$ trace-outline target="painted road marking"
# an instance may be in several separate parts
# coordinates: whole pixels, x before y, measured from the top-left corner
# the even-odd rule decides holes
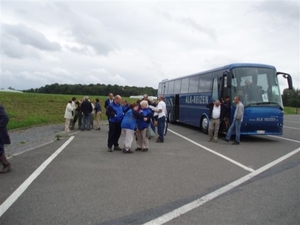
[[[274,138],[280,139],[293,142],[300,143],[300,141],[292,139],[282,137],[278,136],[268,135],[267,136]]]
[[[194,209],[199,207],[207,202],[208,202],[221,195],[242,184],[246,182],[256,176],[264,172],[274,166],[294,155],[300,152],[300,147],[289,153],[270,163],[241,178],[229,184],[198,199],[181,207],[161,216],[144,224],[145,225],[160,225],[170,221]]]
[[[0,206],[0,218],[11,206],[25,191],[30,185],[43,171],[56,157],[57,156],[63,151],[74,138],[74,136],[72,136],[58,149],[45,161],[22,183]]]
[[[288,120],[284,120],[284,122],[291,122],[296,123],[300,123],[299,121]]]
[[[283,126],[284,128],[293,129],[300,130],[300,128],[292,127],[287,126]]]
[[[167,130],[174,134],[194,144],[220,157],[223,158],[228,161],[248,171],[252,172],[255,170],[242,164],[228,157],[210,149],[205,146],[202,145],[184,136],[176,132],[169,129]]]

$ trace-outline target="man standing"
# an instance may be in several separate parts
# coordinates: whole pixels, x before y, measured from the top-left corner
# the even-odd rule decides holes
[[[210,111],[209,113],[210,117],[209,126],[209,138],[208,140],[209,142],[213,140],[213,141],[217,143],[219,127],[220,126],[220,122],[223,118],[226,107],[225,105],[221,104],[219,100],[218,100],[213,103],[208,104],[207,107]],[[214,132],[214,136],[213,134]]]
[[[108,96],[109,97],[105,100],[104,107],[107,111],[108,106],[114,101],[114,97],[113,93],[109,93]],[[109,117],[106,118],[109,120]]]
[[[167,113],[166,105],[164,101],[163,96],[159,96],[158,100],[159,102],[157,106],[158,107],[151,107],[151,108],[153,111],[158,113],[157,125],[157,129],[159,137],[158,137],[156,142],[159,143],[163,143],[164,141],[164,135],[165,125]]]
[[[2,105],[0,105],[0,162],[2,163],[3,167],[3,168],[0,172],[1,173],[6,173],[11,171],[12,169],[12,168],[5,155],[4,144],[10,144],[10,138],[7,131],[7,126],[9,119]]]
[[[119,147],[119,143],[118,143],[121,133],[121,123],[124,115],[123,108],[121,103],[122,99],[120,95],[116,95],[114,101],[108,105],[106,112],[106,114],[109,119],[109,123],[108,142],[108,150],[109,152],[113,152],[113,150],[121,150],[123,149]],[[114,149],[112,149],[112,146],[114,146]]]
[[[247,102],[256,101],[257,99],[257,88],[251,81],[247,79],[245,82],[245,86],[243,88],[245,101]]]
[[[93,111],[92,105],[88,98],[88,96],[85,96],[82,103],[81,102],[82,119],[82,124],[81,131],[84,131],[85,129],[85,125],[87,122],[87,130],[90,131],[91,121],[91,115],[92,109]]]
[[[235,145],[239,145],[240,141],[240,130],[242,122],[243,122],[244,106],[240,100],[239,96],[234,97],[234,101],[236,105],[236,107],[234,115],[234,119],[227,133],[226,138],[222,138],[228,143],[235,128],[235,132],[236,136],[235,141],[231,144]]]
[[[104,107],[105,107],[106,110],[108,106],[113,102],[114,98],[114,97],[113,93],[109,93],[108,96],[108,97],[105,101]]]

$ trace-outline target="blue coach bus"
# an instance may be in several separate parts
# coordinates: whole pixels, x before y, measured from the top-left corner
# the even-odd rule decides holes
[[[228,65],[207,71],[169,80],[164,80],[159,83],[158,90],[158,95],[164,96],[169,114],[169,122],[177,122],[186,124],[201,128],[204,133],[208,133],[209,115],[209,110],[205,107],[209,103],[218,100],[226,96],[230,96],[231,101],[230,106],[231,110],[230,123],[232,122],[236,104],[232,101],[235,96],[239,96],[245,107],[244,118],[241,128],[241,135],[282,135],[283,129],[283,105],[277,76],[280,75],[287,79],[289,87],[292,90],[292,79],[289,74],[281,72],[277,72],[274,66],[260,64],[240,63]]]

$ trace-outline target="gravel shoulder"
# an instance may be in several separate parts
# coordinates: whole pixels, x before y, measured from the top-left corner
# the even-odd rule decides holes
[[[64,132],[64,124],[53,124],[51,125],[45,125],[22,129],[18,129],[9,131],[10,138],[11,140],[11,144],[5,146],[5,151],[7,156],[10,157],[14,156],[26,151],[37,148],[50,143],[57,140],[57,138],[62,139],[71,135],[79,131],[80,130],[76,129],[70,132]],[[102,121],[102,126],[107,125],[107,121]]]

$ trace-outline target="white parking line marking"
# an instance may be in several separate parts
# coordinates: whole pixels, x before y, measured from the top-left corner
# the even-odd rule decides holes
[[[171,220],[176,218],[192,210],[199,207],[207,202],[208,202],[221,195],[242,184],[246,182],[256,176],[264,172],[274,166],[294,155],[300,152],[300,147],[289,153],[270,163],[239,179],[227,185],[196,200],[170,212],[159,217],[144,224],[145,225],[160,225],[170,221]]]
[[[288,120],[284,120],[284,122],[291,122],[296,123],[300,123],[299,121]]]
[[[198,146],[222,158],[223,158],[228,161],[248,171],[252,172],[255,170],[242,164],[230,158],[208,148],[207,147],[200,144],[180,134],[176,133],[176,132],[169,129],[167,130],[178,136]]]
[[[0,218],[11,206],[25,191],[30,185],[43,171],[65,148],[74,138],[74,136],[72,136],[57,150],[45,161],[22,183],[0,206]]]
[[[293,129],[300,130],[300,128],[292,127],[287,126],[283,126],[284,128]]]
[[[270,135],[266,135],[273,138],[275,138],[280,139],[293,142],[298,143],[300,143],[300,141],[292,139],[282,137],[278,136]]]

